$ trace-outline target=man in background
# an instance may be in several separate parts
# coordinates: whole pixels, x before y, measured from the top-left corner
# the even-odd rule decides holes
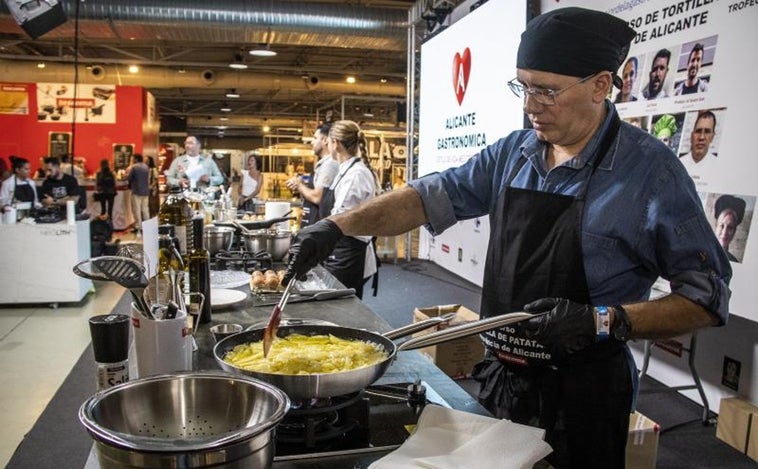
[[[46,178],[42,185],[42,202],[45,207],[65,207],[67,201],[72,200],[76,203],[80,197],[80,187],[76,178],[62,171],[60,160],[56,157],[49,157],[44,159]]]
[[[671,55],[670,51],[666,49],[661,49],[655,55],[649,76],[649,81],[647,85],[643,90],[643,97],[648,100],[664,98],[668,97],[668,95],[664,88],[667,74],[669,67],[669,63]]]
[[[317,128],[312,141],[313,152],[317,159],[312,180],[306,183],[299,177],[293,177],[286,182],[287,187],[292,191],[299,192],[303,200],[303,214],[301,220],[301,227],[315,223],[318,219],[319,207],[324,189],[330,187],[339,171],[339,164],[330,155],[326,144],[331,123],[325,123]]]
[[[186,153],[174,159],[166,172],[167,182],[169,186],[179,186],[192,189],[210,186],[217,186],[223,183],[224,179],[223,175],[212,158],[201,154],[201,144],[196,136],[187,136],[184,143],[185,152]]]
[[[687,69],[687,76],[685,80],[676,87],[674,94],[677,95],[681,95],[690,94],[707,91],[707,82],[697,76],[702,65],[704,53],[704,46],[700,43],[696,43],[693,47],[689,54]]]
[[[143,161],[143,155],[136,153],[133,157],[133,164],[128,170],[127,178],[132,195],[132,206],[135,223],[132,232],[138,234],[141,230],[141,226],[142,222],[150,218],[149,206],[150,186],[150,168]]]

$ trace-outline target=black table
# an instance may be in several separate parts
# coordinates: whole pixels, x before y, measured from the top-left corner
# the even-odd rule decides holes
[[[95,364],[90,345],[84,353],[38,420],[14,453],[8,467],[28,468],[97,467],[91,454],[92,440],[78,421],[77,413],[80,405],[95,392]],[[489,415],[486,410],[461,387],[441,371],[428,359],[416,351],[399,352],[387,372],[378,380],[377,384],[414,381],[418,379],[425,381],[453,408],[482,415]],[[287,306],[283,313],[283,318],[298,318],[321,319],[347,327],[366,329],[382,333],[390,330],[389,324],[374,313],[355,297],[339,299],[294,303]],[[271,312],[272,306],[256,306],[251,295],[247,299],[228,308],[214,311],[211,323],[200,325],[196,333],[198,348],[193,360],[195,369],[219,369],[213,357],[209,327],[218,323],[237,323],[246,327],[254,323],[265,321]],[[128,314],[131,297],[127,292],[114,307],[113,312]],[[287,464],[275,464],[274,468],[288,468],[301,466]],[[239,290],[247,291],[246,285]],[[329,469],[338,469],[333,464]]]

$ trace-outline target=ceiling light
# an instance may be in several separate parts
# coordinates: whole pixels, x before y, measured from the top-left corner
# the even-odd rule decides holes
[[[136,65],[130,65],[128,69],[129,72],[135,74],[139,72],[139,67]]]
[[[226,94],[225,96],[228,98],[232,99],[235,98],[240,98],[240,94],[237,93],[235,89],[230,89]]]
[[[219,119],[219,120],[224,121],[228,121],[229,119],[229,118],[225,116],[221,116]]]
[[[270,44],[265,44],[267,45],[260,44],[257,48],[249,50],[249,54],[254,56],[261,57],[272,57],[277,55],[276,51],[270,49]]]
[[[346,82],[350,84],[352,84],[356,83],[356,78],[353,76],[347,76],[346,78]]]
[[[231,112],[232,110],[227,103],[224,103],[222,107],[220,109],[221,112]]]
[[[367,108],[366,112],[363,113],[363,116],[368,117],[374,117],[374,115],[372,111],[371,112],[371,108]]]
[[[37,68],[42,69],[44,69],[46,66],[46,64],[41,62],[37,64]]]
[[[229,62],[229,67],[233,69],[240,70],[247,69],[248,65],[244,63],[244,57],[242,53],[239,52],[234,55],[234,59],[230,64]]]
[[[270,127],[271,126],[265,125],[262,128],[263,132],[269,132],[271,130]]]
[[[183,67],[182,67],[178,69],[178,73],[182,74],[186,73],[186,69]]]
[[[381,84],[382,82],[383,84],[388,82],[387,78],[383,77],[381,77],[380,80]]]

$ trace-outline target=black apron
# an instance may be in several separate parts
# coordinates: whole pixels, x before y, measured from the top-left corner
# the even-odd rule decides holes
[[[368,244],[356,238],[349,236],[343,236],[337,244],[329,257],[323,262],[323,266],[343,284],[348,288],[355,288],[357,298],[362,299],[364,279],[365,257]],[[334,205],[335,199],[334,189],[324,188],[318,209],[319,219],[328,217]],[[346,171],[339,175],[332,187],[336,188],[344,176],[356,163],[360,162],[360,158],[355,158]]]
[[[303,197],[302,202],[301,228],[316,223],[320,218],[320,213],[319,205],[312,203]],[[313,178],[310,178],[305,185],[310,189],[315,189]],[[332,195],[332,205],[334,201],[333,194]],[[322,204],[323,202],[323,191],[322,193]],[[325,192],[329,188],[324,188]]]
[[[35,193],[31,186],[33,182],[27,179],[27,184],[19,185],[17,177],[14,174],[14,190],[13,199],[19,202],[29,202],[32,204],[32,208],[34,207],[35,199]]]
[[[614,340],[597,343],[579,352],[566,356],[544,347],[524,334],[522,326],[516,325],[481,334],[488,356],[474,369],[474,378],[481,382],[479,401],[497,417],[546,429],[546,440],[555,450],[547,459],[555,468],[623,468],[631,399],[631,377],[623,344]],[[599,146],[590,176],[576,197],[510,187],[511,182],[527,160],[522,157],[507,178],[505,189],[490,220],[491,232],[483,282],[481,316],[485,318],[522,310],[525,304],[544,297],[564,297],[576,302],[589,304],[591,300],[584,269],[581,238],[581,224],[589,181],[616,137],[620,123],[616,116]]]

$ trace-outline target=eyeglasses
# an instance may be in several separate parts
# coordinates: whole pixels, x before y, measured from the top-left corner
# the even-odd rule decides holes
[[[557,96],[572,87],[582,83],[592,78],[598,74],[594,73],[575,82],[568,86],[558,90],[555,90],[543,88],[529,88],[519,82],[517,77],[507,83],[509,88],[517,97],[525,99],[527,95],[539,103],[547,106],[555,105]]]

